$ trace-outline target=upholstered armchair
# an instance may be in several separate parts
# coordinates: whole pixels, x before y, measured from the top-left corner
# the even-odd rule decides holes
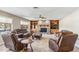
[[[5,47],[8,48],[13,51],[19,51],[23,49],[23,45],[24,44],[20,43],[20,40],[19,42],[17,36],[13,33],[6,33],[6,32],[2,34],[2,36],[4,43]]]
[[[49,48],[52,49],[52,50],[57,52],[57,51],[61,52],[65,52],[72,51],[74,48],[74,46],[78,36],[77,34],[69,34],[67,35],[62,35],[60,39],[59,38],[58,42],[52,39],[49,40]]]

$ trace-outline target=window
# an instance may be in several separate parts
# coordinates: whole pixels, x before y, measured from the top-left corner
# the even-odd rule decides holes
[[[7,17],[1,16],[0,17],[0,32],[6,31],[10,31],[11,29],[12,19]]]
[[[21,20],[20,24],[21,22],[21,28],[23,29],[27,29],[28,27],[28,21],[25,21]]]
[[[7,23],[0,23],[0,32],[6,31],[10,31],[11,29],[11,24]]]

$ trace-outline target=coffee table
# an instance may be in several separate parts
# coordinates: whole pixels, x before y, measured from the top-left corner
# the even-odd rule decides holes
[[[31,40],[33,39],[25,39],[20,42],[24,45],[24,47],[23,51],[29,52],[33,52],[33,49],[31,45],[33,41]]]

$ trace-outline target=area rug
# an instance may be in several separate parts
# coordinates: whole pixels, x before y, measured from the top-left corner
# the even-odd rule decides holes
[[[42,40],[34,40],[33,44],[32,42],[33,52],[53,52],[49,47],[49,43],[48,45],[49,41],[49,40],[45,38],[40,39]]]

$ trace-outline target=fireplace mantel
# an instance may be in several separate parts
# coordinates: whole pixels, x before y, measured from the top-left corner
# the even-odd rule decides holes
[[[49,25],[45,24],[41,25],[39,26],[41,27],[49,27]]]

